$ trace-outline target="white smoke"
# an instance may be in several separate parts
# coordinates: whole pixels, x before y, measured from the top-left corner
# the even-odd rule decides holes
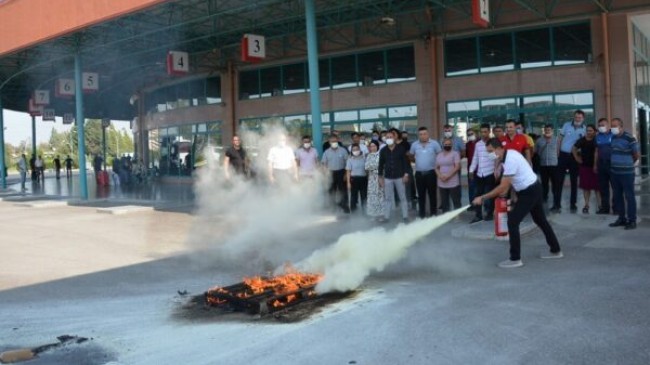
[[[381,227],[366,231],[350,233],[341,236],[335,244],[315,252],[304,260],[296,264],[297,269],[304,272],[316,272],[325,275],[316,287],[317,292],[322,293],[337,291],[343,292],[355,289],[360,286],[366,277],[373,271],[382,271],[386,266],[399,260],[404,257],[408,249],[419,240],[465,211],[468,207],[463,207],[440,216],[418,221],[407,225],[398,225],[395,229],[388,231]]]
[[[197,205],[196,217],[187,243],[198,252],[197,258],[208,264],[229,264],[235,266],[245,263],[253,269],[260,269],[260,265],[266,266],[266,270],[271,269],[285,260],[286,248],[279,247],[297,230],[304,229],[306,225],[318,219],[326,197],[325,178],[319,171],[312,180],[273,186],[268,180],[268,165],[267,158],[269,149],[277,144],[279,135],[288,133],[282,128],[270,127],[261,132],[241,131],[240,137],[251,161],[252,168],[257,175],[255,179],[247,179],[232,172],[230,180],[226,179],[221,161],[217,161],[210,153],[205,156],[212,159],[200,171],[194,187]],[[288,136],[287,146],[298,147],[298,136]]]

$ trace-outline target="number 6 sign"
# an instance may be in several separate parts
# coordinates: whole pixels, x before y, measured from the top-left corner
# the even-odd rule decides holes
[[[56,84],[55,91],[55,97],[70,97],[75,95],[75,84],[74,79],[58,79]]]

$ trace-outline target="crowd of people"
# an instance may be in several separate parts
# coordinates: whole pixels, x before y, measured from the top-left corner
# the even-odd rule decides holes
[[[504,164],[489,151],[488,142],[493,138],[499,142],[505,151],[517,151],[531,168],[540,184],[542,200],[545,205],[552,194],[551,213],[560,213],[562,209],[562,193],[566,174],[570,179],[569,211],[577,214],[578,188],[582,189],[584,198],[583,213],[616,214],[619,218],[610,226],[636,229],[636,208],[633,191],[635,164],[639,157],[639,146],[633,136],[624,130],[621,119],[599,119],[598,126],[585,124],[585,113],[577,109],[572,120],[563,124],[557,136],[551,124],[544,126],[542,135],[527,134],[522,122],[508,119],[503,125],[492,126],[485,124],[467,131],[466,141],[456,134],[452,125],[444,125],[440,140],[432,139],[426,126],[418,128],[417,140],[412,143],[408,141],[408,133],[394,128],[386,131],[373,131],[368,141],[363,133],[352,133],[352,142],[348,147],[343,144],[338,133],[334,130],[323,146],[323,152],[320,158],[310,136],[303,136],[300,147],[296,149],[289,144],[284,134],[269,151],[267,177],[272,184],[286,184],[295,180],[311,180],[320,168],[329,174],[329,192],[331,204],[346,213],[363,213],[379,222],[386,222],[391,219],[393,209],[398,208],[404,221],[409,221],[409,208],[416,209],[419,218],[429,217],[461,207],[461,160],[467,158],[467,181],[469,202],[495,189],[504,177]],[[249,157],[238,136],[234,136],[232,146],[226,150],[224,165],[227,177],[234,173],[249,174],[250,166]],[[494,199],[484,199],[479,206],[469,206],[474,216],[470,223],[493,220]],[[513,201],[517,199],[516,190],[511,192]]]
[[[27,175],[31,170],[31,179],[33,183],[38,184],[42,182],[44,183],[46,167],[46,164],[42,156],[33,155],[28,162],[25,154],[21,154],[17,165],[21,180],[21,190],[26,192],[26,185]],[[55,176],[57,180],[60,179],[61,175],[62,163],[59,155],[56,155],[53,161]],[[66,170],[66,177],[69,178],[72,176],[72,160],[69,155],[68,155],[64,161]]]

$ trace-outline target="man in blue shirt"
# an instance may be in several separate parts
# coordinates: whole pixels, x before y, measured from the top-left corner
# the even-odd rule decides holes
[[[618,219],[608,226],[613,227],[624,226],[626,230],[636,229],[636,203],[634,193],[635,164],[638,160],[640,156],[639,145],[634,137],[623,129],[623,124],[622,120],[618,118],[613,118],[611,124],[611,131],[612,135],[611,146],[611,180],[613,189],[614,201],[614,206],[618,212]]]
[[[600,208],[595,214],[609,214],[610,210],[610,195],[611,175],[610,170],[611,148],[612,133],[610,132],[609,123],[606,118],[600,118],[598,121],[598,133],[596,136],[597,152],[596,167],[598,176],[599,188],[601,195],[601,203]]]
[[[427,128],[423,126],[418,129],[418,141],[414,142],[410,147],[409,156],[415,163],[415,180],[418,197],[418,216],[423,219],[426,217],[426,205],[427,193],[429,198],[429,216],[433,216],[437,215],[437,178],[435,170],[436,160],[436,155],[442,151],[440,144],[436,141],[430,139]]]
[[[586,134],[586,128],[584,124],[585,114],[581,109],[574,112],[574,117],[573,121],[566,122],[561,129],[558,139],[558,143],[560,146],[560,150],[558,158],[558,172],[560,175],[559,195],[561,196],[567,169],[569,171],[571,191],[570,198],[570,211],[574,214],[577,210],[577,194],[579,167],[572,153],[572,148],[578,140]]]

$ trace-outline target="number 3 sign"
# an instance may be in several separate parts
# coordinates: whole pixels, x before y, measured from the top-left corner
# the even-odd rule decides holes
[[[169,51],[167,57],[167,71],[169,75],[181,75],[189,73],[189,56],[187,52],[173,51]]]
[[[265,37],[260,35],[248,34],[244,34],[242,40],[241,51],[242,61],[249,62],[247,61],[253,62],[263,60],[265,57]]]

